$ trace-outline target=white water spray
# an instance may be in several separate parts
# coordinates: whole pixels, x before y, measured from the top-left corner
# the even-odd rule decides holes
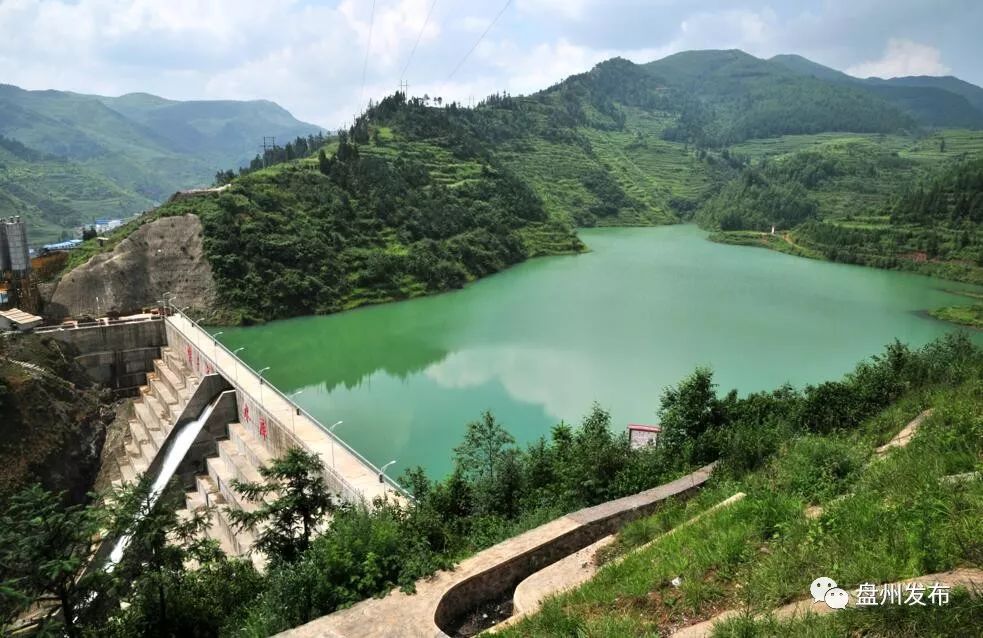
[[[165,457],[147,498],[148,510],[153,507],[160,495],[171,479],[203,427],[211,415],[219,400],[217,397],[212,403],[207,406],[195,420],[185,424],[171,441]],[[112,551],[105,567],[105,572],[111,572],[120,561],[132,538],[132,534],[126,534],[119,538]]]

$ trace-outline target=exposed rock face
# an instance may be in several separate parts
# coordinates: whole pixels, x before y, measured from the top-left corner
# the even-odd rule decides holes
[[[87,315],[100,316],[111,310],[127,313],[157,304],[167,291],[174,303],[181,307],[192,306],[197,310],[209,311],[215,306],[216,288],[210,265],[203,251],[203,228],[197,215],[165,217],[142,225],[110,252],[98,255],[85,264],[64,275],[57,285],[44,312],[50,318]]]
[[[19,489],[36,482],[54,492],[66,492],[69,502],[83,503],[98,471],[107,424],[113,420],[114,410],[109,393],[92,384],[74,358],[77,353],[72,346],[41,335],[27,334],[0,339],[0,473],[0,500]]]

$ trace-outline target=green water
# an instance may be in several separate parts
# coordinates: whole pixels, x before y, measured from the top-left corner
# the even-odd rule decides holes
[[[255,368],[270,366],[267,378],[284,392],[302,391],[295,400],[326,424],[344,420],[335,432],[376,464],[397,460],[392,476],[419,463],[436,477],[449,471],[453,447],[460,442],[466,423],[490,409],[522,443],[540,437],[559,421],[578,422],[595,401],[610,411],[617,429],[630,422],[655,423],[660,393],[699,365],[711,365],[721,389],[746,392],[838,378],[862,358],[878,352],[895,337],[917,346],[955,328],[920,314],[923,309],[967,301],[942,290],[959,285],[908,274],[801,259],[761,249],[714,244],[692,225],[645,229],[600,229],[581,232],[592,253],[534,260],[450,294],[364,309],[332,316],[295,319],[247,329],[227,329],[220,338]]]

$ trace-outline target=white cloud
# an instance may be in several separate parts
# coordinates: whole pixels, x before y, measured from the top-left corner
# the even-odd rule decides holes
[[[369,38],[371,3],[360,0],[8,0],[0,0],[0,81],[32,89],[49,88],[115,95],[139,90],[178,99],[274,99],[299,118],[332,128],[358,112],[363,63]],[[450,82],[446,78],[504,2],[455,3],[438,0],[406,76],[412,95],[430,94],[465,102],[502,90],[515,94],[539,90],[615,55],[644,63],[678,51],[697,48],[739,48],[760,56],[793,51],[839,67],[870,59],[849,69],[850,73],[887,75],[948,72],[937,49],[907,40],[891,39],[882,60],[866,47],[890,34],[904,33],[899,22],[923,24],[928,18],[901,7],[890,24],[865,19],[885,0],[854,2],[851,11],[834,6],[771,9],[767,0],[697,0],[515,0]],[[393,92],[433,0],[377,0],[363,102]],[[974,60],[941,36],[925,33],[924,39],[944,43],[949,61]],[[971,10],[961,31],[971,32]],[[902,5],[917,5],[913,0],[897,0]]]
[[[517,4],[520,11],[526,13],[578,20],[585,17],[587,10],[602,3],[590,0],[520,0]]]
[[[942,62],[940,49],[905,39],[891,38],[888,42],[885,52],[880,59],[864,62],[845,69],[847,73],[856,77],[866,78],[871,76],[885,78],[915,75],[944,75],[950,73],[950,68]]]

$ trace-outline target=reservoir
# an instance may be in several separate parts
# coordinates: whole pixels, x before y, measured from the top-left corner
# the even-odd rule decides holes
[[[451,293],[327,316],[280,321],[257,327],[225,330],[220,340],[256,369],[268,366],[267,378],[325,424],[343,421],[334,432],[377,465],[397,460],[388,473],[395,477],[408,467],[421,465],[435,478],[451,469],[453,448],[460,443],[467,424],[489,409],[522,445],[546,434],[557,422],[578,423],[595,402],[611,412],[613,427],[623,430],[628,423],[656,423],[661,392],[701,365],[712,367],[719,392],[770,390],[786,382],[799,386],[839,378],[863,358],[878,353],[895,338],[917,347],[957,327],[926,317],[923,310],[971,301],[945,291],[967,287],[917,275],[802,259],[763,249],[717,244],[706,240],[706,233],[689,225],[653,228],[589,229],[580,233],[590,253],[532,260]]]

